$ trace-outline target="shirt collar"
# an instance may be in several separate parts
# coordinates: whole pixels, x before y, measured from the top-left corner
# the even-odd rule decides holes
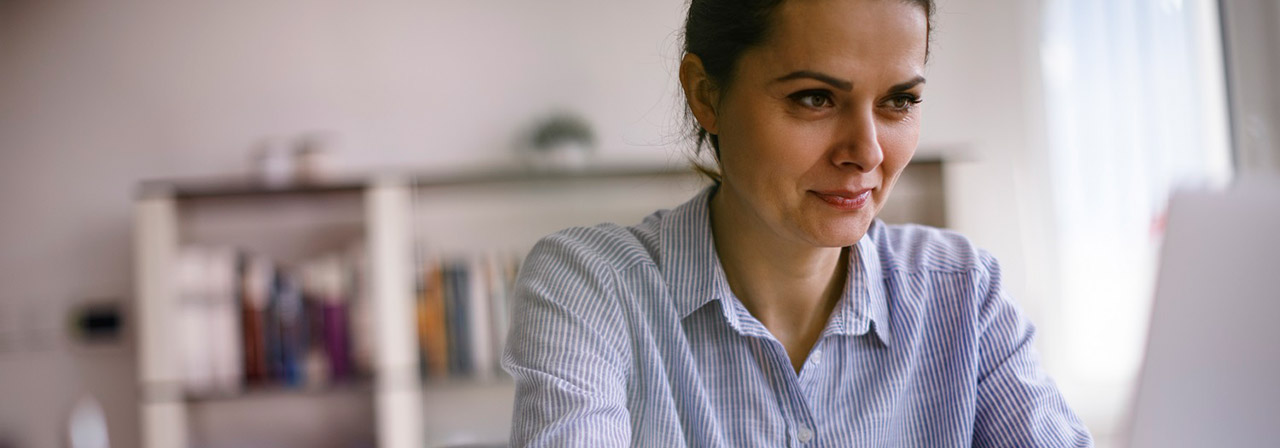
[[[884,232],[884,224],[878,220],[873,220],[866,233],[853,247],[850,253],[848,279],[841,300],[833,313],[832,322],[825,331],[853,335],[861,335],[873,330],[885,345],[889,345],[891,341],[891,322],[888,305],[888,296],[877,242],[881,240]]]
[[[661,272],[670,288],[676,309],[682,319],[714,300],[722,301],[722,309],[728,323],[736,330],[743,333],[766,331],[754,318],[744,319],[749,314],[739,300],[732,294],[714,246],[710,223],[710,199],[718,186],[713,185],[706,188],[693,198],[665,215],[661,222],[659,256]],[[890,342],[888,306],[876,237],[881,234],[883,225],[878,220],[873,222],[867,233],[850,251],[848,282],[823,334],[863,335],[873,330],[887,346]]]
[[[731,304],[728,299],[732,297],[723,268],[716,252],[710,226],[710,199],[718,185],[710,185],[690,200],[665,215],[661,223],[660,240],[660,270],[671,290],[675,307],[681,319],[714,300],[724,300],[726,305]],[[738,316],[731,306],[723,306],[725,317],[735,329],[741,330]]]

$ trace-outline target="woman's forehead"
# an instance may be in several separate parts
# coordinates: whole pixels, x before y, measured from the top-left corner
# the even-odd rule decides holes
[[[858,78],[883,75],[893,78],[918,76],[923,72],[927,39],[927,18],[922,7],[900,0],[795,0],[787,2],[776,12],[769,37],[763,44],[744,55],[754,60],[752,65],[760,64],[760,68],[779,71],[814,70]]]

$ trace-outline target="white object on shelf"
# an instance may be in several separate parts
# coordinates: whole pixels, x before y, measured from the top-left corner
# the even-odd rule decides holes
[[[294,181],[301,183],[321,183],[333,177],[333,153],[338,141],[337,134],[326,132],[315,132],[301,137],[294,153]]]
[[[272,188],[280,188],[288,186],[292,181],[295,174],[294,162],[295,163],[294,153],[287,140],[279,137],[264,139],[254,151],[251,160],[251,169],[254,176],[262,185]]]

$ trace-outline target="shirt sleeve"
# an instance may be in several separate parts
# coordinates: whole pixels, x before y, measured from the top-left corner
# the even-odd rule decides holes
[[[1042,370],[1034,345],[1034,327],[1022,315],[1000,285],[999,268],[990,256],[986,254],[987,282],[984,300],[979,309],[979,372],[973,447],[1092,447],[1094,442],[1083,422],[1070,408],[1051,378]]]
[[[543,239],[533,249],[522,267],[512,299],[511,324],[502,360],[503,367],[514,377],[516,391],[510,441],[512,447],[620,447],[629,445],[631,432],[627,401],[624,353],[626,339],[616,300],[613,270],[572,234],[561,233]]]

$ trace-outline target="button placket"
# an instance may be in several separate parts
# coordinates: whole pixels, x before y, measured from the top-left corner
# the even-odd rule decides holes
[[[786,419],[791,421],[791,431],[786,445],[796,447],[810,446],[816,435],[812,426],[805,422],[811,422],[813,417],[808,408],[808,401],[806,387],[803,383],[808,383],[807,378],[814,374],[803,372],[810,369],[803,369],[799,376],[794,371],[784,347],[770,336],[756,340],[758,347],[773,352],[772,363],[777,370],[774,385],[777,389],[779,404],[782,408]],[[811,364],[814,357],[812,352],[805,365]],[[815,351],[820,354],[820,350]]]
[[[807,427],[803,425],[798,425],[797,436],[798,440],[802,443],[807,444],[813,439],[814,435],[813,431]]]

